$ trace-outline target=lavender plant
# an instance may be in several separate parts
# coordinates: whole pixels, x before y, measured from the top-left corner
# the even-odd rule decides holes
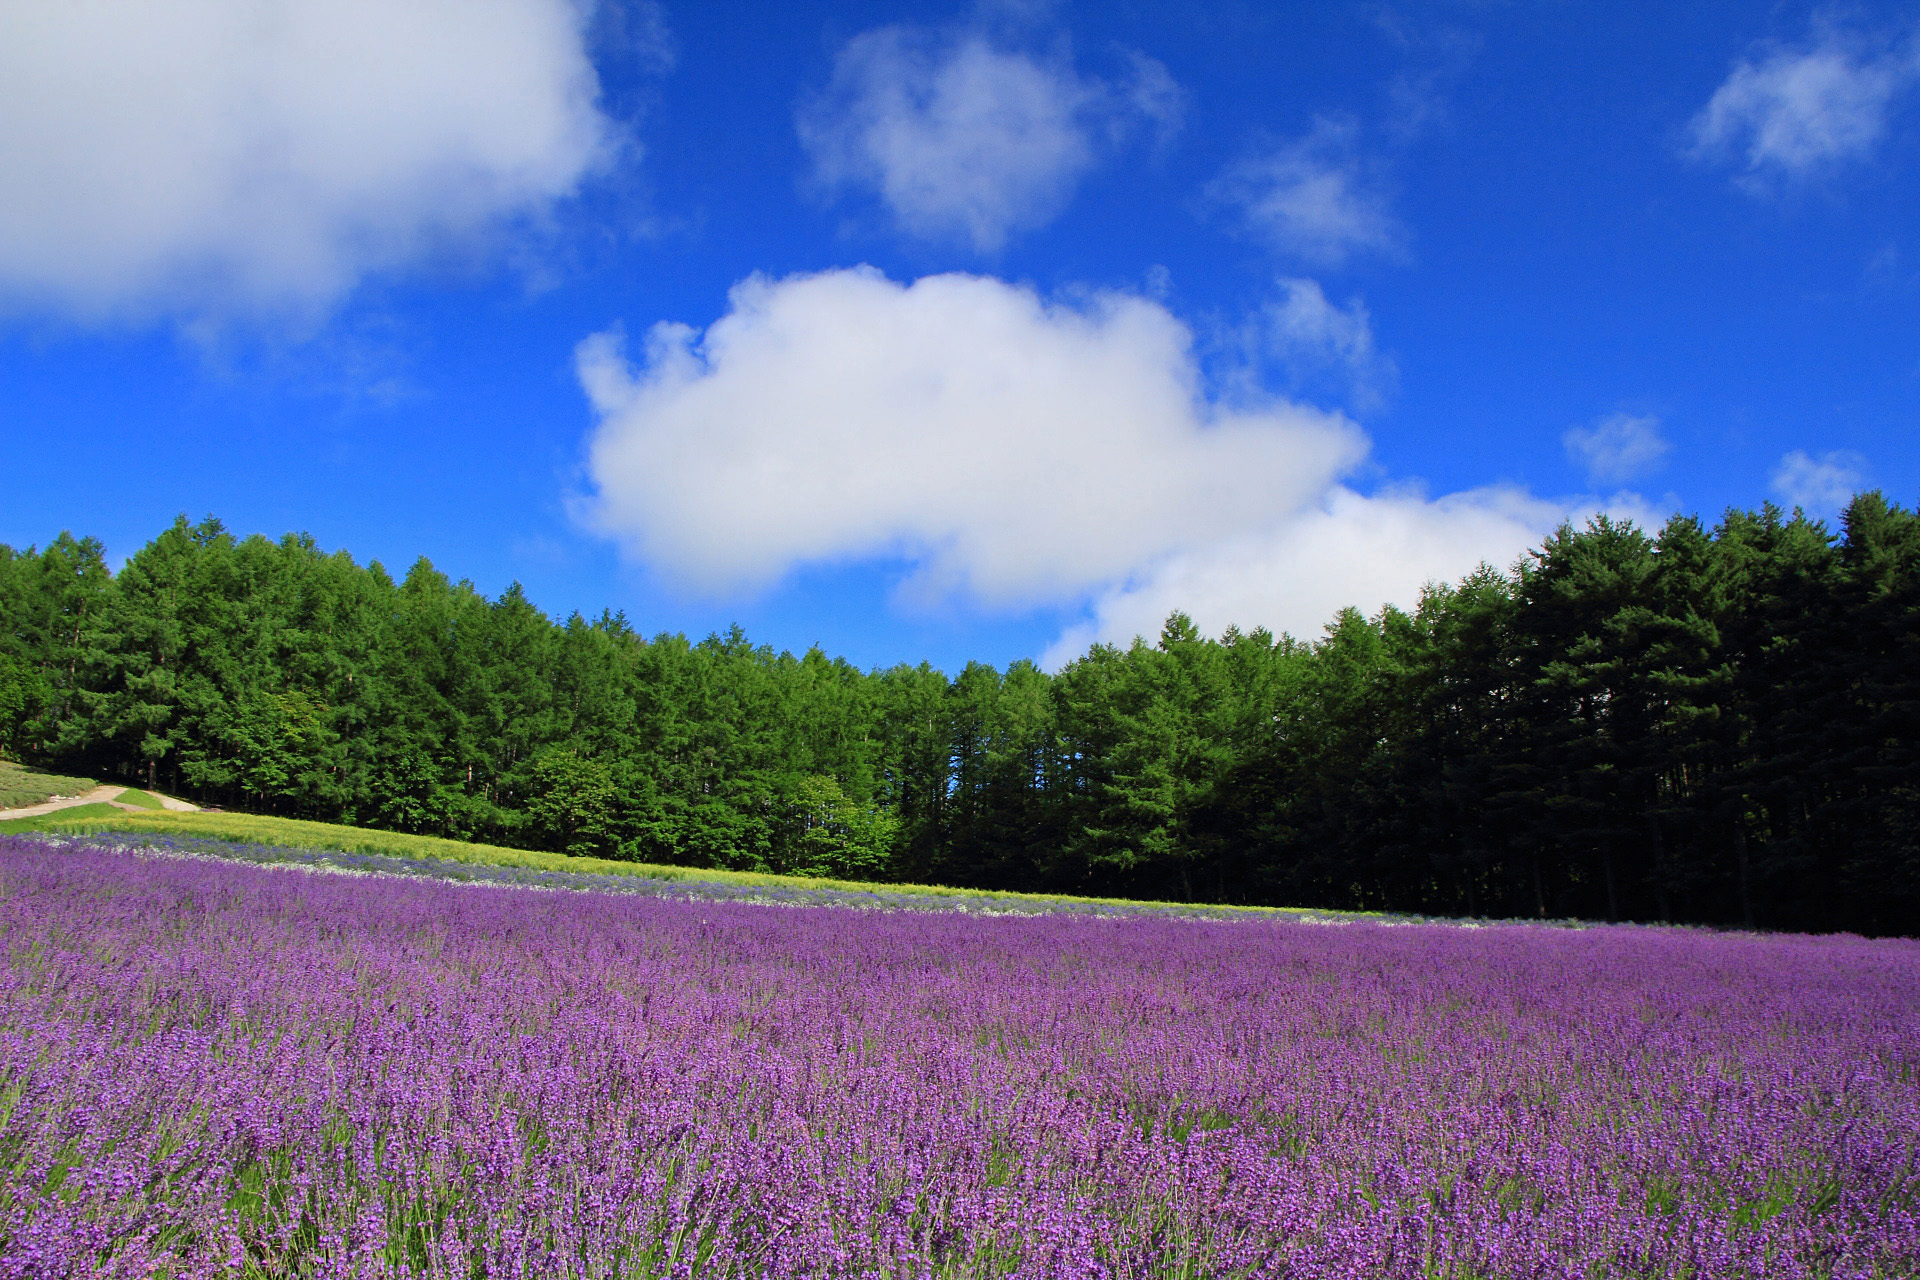
[[[318,874],[10,839],[0,856],[0,1277],[199,1276],[1625,1277],[1893,1277],[1920,1272],[1920,944],[1657,930],[1202,921],[1062,915],[1023,919],[736,903]]]

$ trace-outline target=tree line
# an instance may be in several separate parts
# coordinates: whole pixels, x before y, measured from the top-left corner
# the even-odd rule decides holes
[[[302,536],[236,538],[216,520],[179,520],[110,573],[100,542],[63,533],[44,548],[0,548],[0,750],[32,763],[137,783],[236,808],[622,859],[885,880],[1224,902],[1917,933],[1920,919],[1920,516],[1871,493],[1854,499],[1836,528],[1767,506],[1704,523],[1676,516],[1655,534],[1606,518],[1559,530],[1517,564],[1429,588],[1413,611],[1341,612],[1316,639],[1232,629],[1213,639],[1176,613],[1153,641],[1095,646],[1054,674],[1025,661],[946,674],[924,663],[865,672],[817,650],[779,653],[740,634],[644,637],[619,613],[549,619],[515,586],[493,599],[419,561],[400,580]]]

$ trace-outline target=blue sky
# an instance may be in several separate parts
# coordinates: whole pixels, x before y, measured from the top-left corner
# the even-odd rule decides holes
[[[0,19],[0,542],[41,544],[63,528],[101,536],[117,561],[183,511],[246,533],[300,531],[400,572],[420,554],[493,595],[516,579],[550,613],[621,608],[642,631],[745,628],[778,648],[819,644],[862,665],[1065,657],[1095,639],[1123,640],[1180,606],[1214,632],[1231,622],[1313,634],[1339,604],[1411,603],[1421,582],[1511,560],[1555,522],[1604,510],[1644,520],[1772,500],[1826,514],[1861,486],[1912,504],[1920,485],[1920,15],[1911,5],[1362,4],[580,5],[564,0],[133,0],[84,6],[10,5]]]

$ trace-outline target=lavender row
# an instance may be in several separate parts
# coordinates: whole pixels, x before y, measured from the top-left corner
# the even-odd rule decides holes
[[[1154,917],[1205,920],[1243,920],[1263,914],[1262,909],[1204,904],[1157,903],[978,892],[959,893],[879,887],[860,889],[777,881],[731,881],[701,878],[700,873],[662,867],[649,874],[612,874],[473,863],[250,843],[202,837],[112,832],[79,836],[42,837],[50,846],[114,849],[146,856],[224,860],[250,864],[366,876],[396,876],[478,884],[782,906],[829,906],[870,910],[956,912],[984,915],[1078,915],[1111,918]],[[1288,913],[1307,921],[1330,921],[1361,918],[1408,922],[1424,918],[1401,914],[1302,911]]]
[[[1894,1277],[1920,1272],[1920,944],[1619,929],[1454,928],[870,912],[335,876],[0,839],[0,1277],[122,1275],[1305,1277]]]

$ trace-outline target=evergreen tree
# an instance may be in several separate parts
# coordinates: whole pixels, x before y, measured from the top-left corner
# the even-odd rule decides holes
[[[1920,924],[1920,515],[1868,493],[1853,500],[1836,532],[1800,513],[1729,511],[1714,528],[1677,516],[1654,536],[1607,518],[1559,530],[1509,573],[1486,566],[1457,583],[1430,586],[1414,613],[1341,611],[1315,641],[1232,629],[1213,640],[1176,612],[1153,642],[1094,646],[1059,672],[973,663],[951,678],[925,664],[866,673],[821,652],[779,653],[741,634],[641,637],[620,614],[549,619],[515,585],[494,600],[418,561],[400,581],[302,537],[235,539],[217,520],[178,520],[110,575],[100,543],[63,534],[41,550],[0,548],[0,751],[41,764],[180,791],[220,805],[609,856],[719,867],[1206,900],[1914,932]]]

